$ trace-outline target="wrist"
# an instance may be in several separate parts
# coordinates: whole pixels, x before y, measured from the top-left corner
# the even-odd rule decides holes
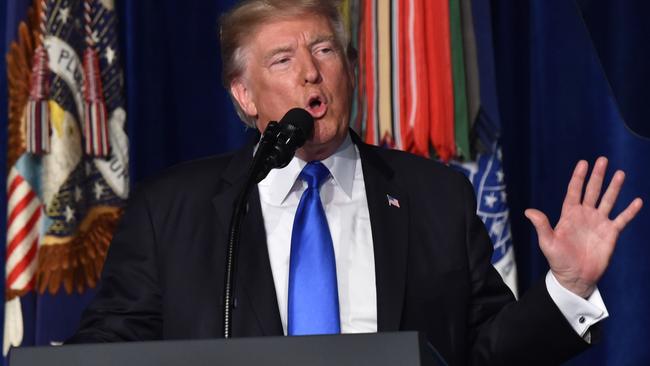
[[[567,290],[585,299],[589,298],[596,288],[595,284],[585,282],[578,278],[568,278],[551,270],[553,275],[561,286]]]

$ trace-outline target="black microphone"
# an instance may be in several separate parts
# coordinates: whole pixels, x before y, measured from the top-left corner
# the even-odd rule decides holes
[[[224,338],[232,338],[232,312],[234,308],[234,294],[237,257],[237,251],[239,244],[242,221],[249,195],[254,185],[264,179],[271,169],[285,167],[292,159],[297,148],[301,147],[313,135],[314,123],[313,118],[306,110],[299,108],[294,108],[287,112],[279,123],[273,121],[268,124],[261,139],[255,154],[244,185],[235,203],[231,218],[224,276],[223,315],[223,322]]]
[[[258,183],[265,178],[271,169],[285,167],[290,162],[294,155],[296,150],[300,147],[312,136],[314,127],[314,121],[312,116],[305,110],[301,108],[295,108],[288,111],[279,122],[271,121],[267,126],[261,139],[254,157],[252,167],[252,174],[255,178],[255,183]]]

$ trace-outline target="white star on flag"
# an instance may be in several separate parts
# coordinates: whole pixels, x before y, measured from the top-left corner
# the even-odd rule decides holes
[[[63,24],[67,23],[68,18],[70,14],[70,12],[69,14],[70,9],[66,7],[67,8],[60,8],[58,12],[58,20],[60,20]]]
[[[65,214],[66,218],[66,222],[71,222],[74,218],[74,211],[70,206],[66,206]]]
[[[105,53],[105,57],[109,65],[111,65],[113,62],[115,58],[116,53],[115,52],[109,45],[106,49]]]
[[[493,192],[489,195],[484,197],[485,201],[485,203],[488,207],[493,208],[495,203],[498,201],[498,197],[495,196]]]
[[[502,170],[500,170],[496,172],[497,180],[500,183],[502,183],[504,179],[504,174]]]

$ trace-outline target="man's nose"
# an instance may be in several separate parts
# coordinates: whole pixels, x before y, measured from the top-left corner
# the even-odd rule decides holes
[[[316,83],[320,82],[321,78],[319,67],[317,60],[314,59],[313,55],[310,54],[305,56],[303,59],[302,66],[302,79],[305,84],[310,83]]]

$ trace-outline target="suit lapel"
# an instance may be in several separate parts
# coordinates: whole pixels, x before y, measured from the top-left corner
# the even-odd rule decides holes
[[[242,239],[239,257],[240,268],[239,273],[241,280],[241,286],[236,286],[244,291],[261,327],[263,335],[283,335],[283,331],[270,262],[258,189],[255,186],[249,200],[249,209],[243,224]]]
[[[237,329],[236,321],[238,312],[244,311],[245,307],[240,302],[245,301],[249,304],[253,311],[263,335],[279,335],[283,334],[269,258],[258,190],[254,187],[249,198],[248,208],[243,220],[235,281],[235,297],[237,305],[233,313],[235,323],[233,330]],[[235,155],[225,170],[220,183],[220,189],[212,200],[218,219],[218,224],[221,228],[220,232],[228,233],[234,203],[244,184],[247,170],[252,160],[252,145]],[[225,262],[226,245],[224,245],[223,257]],[[249,329],[245,333],[252,333]]]
[[[367,198],[370,216],[375,260],[375,270],[376,274],[378,331],[399,331],[405,290],[406,270],[408,247],[408,197],[405,190],[398,186],[394,171],[379,155],[373,148],[361,142],[355,134],[351,132],[353,140],[359,149],[362,165]],[[397,200],[389,204],[389,198]]]
[[[396,182],[395,173],[373,148],[361,142],[358,136],[351,131],[353,142],[358,146],[361,159],[371,223],[375,261],[377,300],[378,331],[399,331],[405,290],[406,270],[408,247],[408,195]],[[282,335],[283,331],[280,319],[275,289],[270,265],[258,190],[254,188],[249,201],[249,209],[244,221],[239,251],[236,289],[243,289],[243,294],[235,294],[236,297],[245,296],[254,312],[263,335]],[[212,200],[222,232],[228,232],[233,205],[241,187],[243,186],[246,172],[252,159],[252,146],[234,156],[222,177],[219,190]],[[399,207],[389,204],[387,195],[398,201]]]

